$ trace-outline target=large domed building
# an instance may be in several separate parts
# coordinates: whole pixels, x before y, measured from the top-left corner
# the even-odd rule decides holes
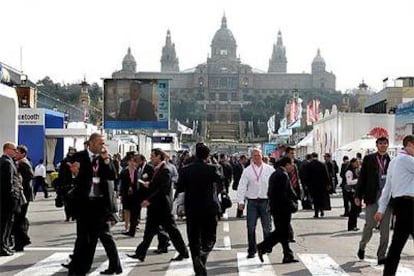
[[[161,72],[154,72],[136,71],[136,64],[130,48],[124,59],[122,70],[113,73],[112,78],[131,78],[170,79],[170,85],[172,108],[172,120],[176,119],[186,109],[190,109],[194,116],[188,119],[201,121],[201,135],[208,139],[239,139],[245,136],[246,121],[251,119],[242,117],[243,110],[250,104],[252,99],[258,97],[264,98],[270,95],[288,95],[295,91],[304,92],[317,89],[323,92],[331,92],[336,90],[335,75],[326,71],[326,65],[319,49],[311,65],[311,73],[287,73],[287,63],[286,50],[283,44],[282,35],[280,30],[277,35],[277,42],[273,47],[267,72],[254,69],[249,65],[243,64],[237,54],[237,45],[236,40],[227,25],[227,18],[223,15],[220,28],[216,31],[211,44],[211,53],[206,62],[184,71],[179,71],[179,62],[174,44],[171,39],[171,32],[167,30],[166,43],[162,49],[161,64]],[[188,103],[188,98],[195,98],[196,102]]]

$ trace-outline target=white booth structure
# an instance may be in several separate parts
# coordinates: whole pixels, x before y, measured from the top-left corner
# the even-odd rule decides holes
[[[0,146],[7,141],[17,143],[18,139],[18,102],[17,95],[15,89],[11,87],[4,84],[0,83],[0,141]]]

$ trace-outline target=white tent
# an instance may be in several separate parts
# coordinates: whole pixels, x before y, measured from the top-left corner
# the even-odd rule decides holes
[[[375,138],[371,136],[364,136],[359,139],[352,142],[343,146],[338,149],[339,151],[358,152],[362,152],[374,150],[376,149],[376,138]]]
[[[1,128],[0,135],[0,145],[3,145],[4,142],[9,141],[17,143],[18,137],[18,102],[16,93],[15,89],[9,86],[0,83],[0,130]]]

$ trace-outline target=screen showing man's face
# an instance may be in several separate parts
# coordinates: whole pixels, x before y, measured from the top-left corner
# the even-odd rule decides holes
[[[131,100],[135,100],[139,99],[139,97],[141,93],[141,87],[139,85],[133,84],[132,84],[130,88],[130,98]]]

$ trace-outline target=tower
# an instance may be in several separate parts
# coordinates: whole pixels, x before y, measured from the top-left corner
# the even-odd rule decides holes
[[[268,72],[271,73],[286,73],[287,71],[287,65],[286,50],[283,44],[281,31],[279,29],[277,39],[277,43],[273,45],[273,50],[271,58],[269,61],[269,65]]]
[[[136,72],[136,63],[135,59],[131,53],[131,49],[129,46],[128,49],[127,53],[124,58],[122,62],[122,71],[134,73]]]
[[[230,29],[227,28],[227,20],[224,14],[222,18],[221,28],[216,32],[212,41],[211,48],[211,60],[214,61],[221,59],[237,60],[237,47],[235,39]]]
[[[320,51],[320,50],[318,47],[317,54],[313,60],[312,65],[312,74],[325,72],[326,65],[325,61],[322,57]]]
[[[84,121],[86,124],[89,120],[89,114],[90,98],[89,94],[88,89],[89,84],[86,82],[86,78],[84,78],[84,79],[80,85],[81,86],[81,90],[80,94],[79,99],[80,104],[83,111]]]
[[[161,72],[179,72],[179,61],[176,55],[175,45],[171,40],[171,35],[170,30],[167,30],[166,42],[164,47],[162,48],[161,65]]]

